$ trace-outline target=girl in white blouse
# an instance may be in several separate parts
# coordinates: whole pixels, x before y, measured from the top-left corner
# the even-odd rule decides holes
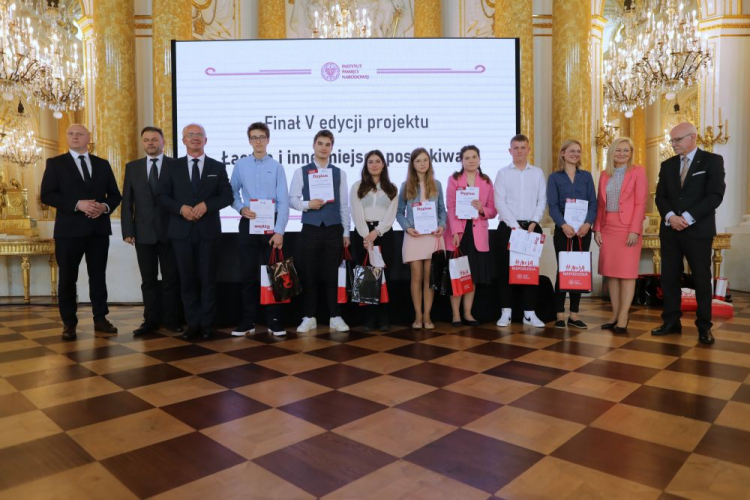
[[[393,235],[392,226],[396,217],[398,202],[398,189],[389,179],[388,170],[384,155],[377,149],[366,153],[360,180],[353,184],[350,195],[352,216],[356,230],[351,233],[352,245],[352,252],[357,263],[361,263],[368,250],[374,246],[379,246],[386,265],[386,283],[388,272],[388,262],[393,251]],[[376,306],[366,306],[366,318],[364,331],[371,331],[376,328],[376,323],[380,330],[385,331],[390,329],[387,303]]]

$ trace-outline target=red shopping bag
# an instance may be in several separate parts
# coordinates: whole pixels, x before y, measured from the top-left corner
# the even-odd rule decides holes
[[[509,278],[509,284],[534,285],[539,285],[539,258],[529,255],[510,251]]]
[[[570,291],[587,293],[592,291],[592,262],[591,253],[586,251],[572,251],[573,245],[572,239],[568,239],[567,244],[568,250],[564,252],[559,252],[558,263],[559,287],[560,291]],[[582,242],[579,236],[579,248],[582,248]]]
[[[697,301],[694,289],[685,288],[681,288],[681,301],[680,308],[682,312],[689,312],[697,310]]]
[[[472,279],[471,272],[467,256],[462,256],[460,249],[456,248],[453,253],[449,261],[449,270],[451,282],[452,296],[459,296],[474,291],[474,284]]]
[[[268,275],[267,266],[262,265],[260,269],[260,305],[267,305],[287,303],[291,303],[291,298],[278,302],[275,299],[272,285]]]
[[[347,247],[344,247],[342,255],[342,259],[338,269],[337,303],[344,304],[348,302],[351,292],[353,272],[353,260]]]

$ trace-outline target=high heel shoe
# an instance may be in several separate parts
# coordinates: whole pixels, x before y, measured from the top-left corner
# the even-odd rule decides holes
[[[618,334],[623,334],[628,333],[627,327],[629,323],[629,318],[628,320],[625,327],[620,327],[615,324],[611,329],[613,333]]]

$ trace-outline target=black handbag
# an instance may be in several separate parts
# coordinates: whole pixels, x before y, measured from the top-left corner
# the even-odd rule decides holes
[[[382,282],[383,280],[383,268],[379,268],[367,265],[367,255],[362,265],[356,266],[353,271],[351,302],[370,305],[376,305],[380,303]]]
[[[448,258],[446,250],[444,248],[440,248],[440,239],[436,238],[435,250],[431,256],[430,267],[430,288],[442,295],[446,295],[446,290],[450,290],[450,279],[448,265]]]
[[[298,295],[302,292],[302,286],[292,258],[284,259],[282,250],[273,248],[269,264],[266,268],[273,292],[274,298],[278,303],[292,298]]]

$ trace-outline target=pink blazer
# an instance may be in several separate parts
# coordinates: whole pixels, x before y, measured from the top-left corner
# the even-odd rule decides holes
[[[475,185],[479,190],[479,199],[484,211],[484,215],[480,215],[478,219],[471,220],[474,228],[474,242],[478,251],[485,252],[489,251],[489,225],[488,220],[493,218],[498,214],[494,204],[494,189],[491,181],[483,179],[477,175]],[[451,252],[455,249],[453,245],[453,234],[464,234],[468,220],[456,218],[456,190],[460,187],[467,187],[466,175],[462,174],[456,181],[451,174],[448,180],[446,195],[448,222],[444,235],[447,250]]]
[[[643,220],[645,219],[646,203],[648,192],[648,184],[645,169],[641,166],[634,165],[632,169],[626,172],[621,189],[619,201],[619,217],[622,224],[629,226],[629,232],[641,234],[643,229]],[[606,172],[602,172],[599,181],[597,204],[597,215],[593,230],[599,233],[606,223],[606,201],[607,195],[606,190],[607,184],[610,178]]]

